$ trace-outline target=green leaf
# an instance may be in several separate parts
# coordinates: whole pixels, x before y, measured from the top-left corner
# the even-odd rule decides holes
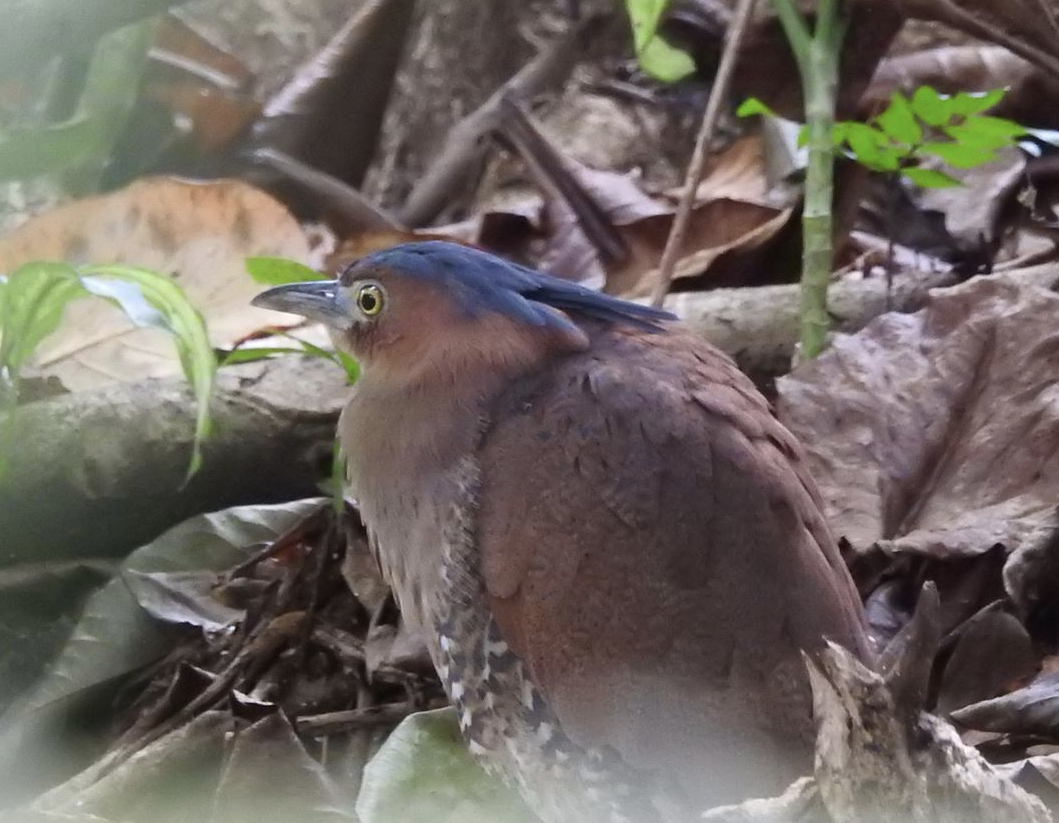
[[[695,69],[695,63],[687,53],[671,46],[661,38],[656,36],[644,46],[638,55],[641,68],[647,73],[659,81],[669,83],[677,82],[693,73]]]
[[[960,92],[948,99],[948,108],[952,114],[963,116],[978,114],[994,107],[1002,100],[1007,93],[1006,89],[1001,88],[985,92],[978,93]]]
[[[96,158],[107,149],[109,130],[105,121],[98,117],[77,116],[69,121],[44,128],[5,132],[0,132],[0,181],[25,180],[49,173],[77,166],[90,159]]]
[[[271,359],[282,354],[305,354],[303,349],[291,347],[244,347],[234,349],[227,353],[219,364],[221,368],[232,365],[244,363],[257,362],[262,360]]]
[[[187,478],[191,477],[201,465],[201,447],[210,430],[209,404],[217,367],[217,359],[209,340],[203,318],[190,303],[181,288],[170,278],[155,272],[126,266],[108,265],[83,267],[81,276],[96,279],[112,279],[137,285],[148,303],[159,311],[164,320],[163,327],[173,335],[184,373],[194,392],[197,406],[195,438]]]
[[[887,136],[881,131],[863,123],[849,122],[846,127],[846,139],[858,162],[874,170],[883,172],[894,171],[899,168],[901,159],[907,154],[892,146]]]
[[[911,107],[915,115],[921,120],[931,126],[939,127],[949,122],[952,117],[952,111],[948,99],[944,98],[933,88],[929,86],[920,86],[914,93],[911,100]]]
[[[17,381],[18,372],[34,351],[39,343],[58,328],[67,304],[74,299],[84,296],[85,291],[74,269],[66,264],[37,262],[24,265],[11,274],[4,287],[4,298],[0,308],[0,368]]]
[[[346,371],[348,383],[351,385],[355,384],[359,379],[360,373],[360,363],[344,352],[339,350],[336,353],[337,358]]]
[[[523,803],[514,790],[487,774],[470,755],[460,733],[454,710],[447,708],[412,715],[404,719],[364,769],[362,787],[356,805],[356,812],[362,823],[518,823],[531,823],[539,819]]]
[[[978,133],[1008,138],[1010,143],[1016,138],[1026,134],[1026,129],[1022,125],[1006,119],[984,115],[972,115],[965,119],[963,126]]]
[[[974,168],[995,159],[996,155],[995,151],[957,143],[929,142],[921,145],[916,152],[917,156],[935,156],[952,166],[958,168]]]
[[[922,139],[923,133],[907,98],[899,92],[894,92],[889,106],[876,119],[877,124],[893,141],[910,145],[918,143]]]
[[[260,256],[246,258],[245,264],[248,272],[255,281],[263,285],[270,286],[286,285],[292,283],[325,279],[325,275],[296,261],[283,258]]]
[[[775,111],[757,97],[749,97],[738,108],[736,112],[737,116],[742,118],[757,115],[776,117]]]
[[[1014,145],[1016,141],[1009,135],[976,128],[969,124],[947,126],[943,128],[943,132],[959,144],[980,150],[993,151]]]
[[[626,6],[630,18],[634,39],[635,49],[638,55],[642,54],[650,42],[654,40],[662,17],[669,3],[669,0],[626,0]]]
[[[923,188],[949,188],[963,185],[962,182],[940,171],[917,167],[910,167],[903,170],[904,174],[915,184]]]

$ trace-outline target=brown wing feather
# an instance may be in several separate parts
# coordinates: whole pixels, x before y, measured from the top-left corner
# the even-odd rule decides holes
[[[612,746],[634,767],[672,771],[709,801],[778,784],[790,775],[778,750],[797,737],[795,748],[808,752],[809,706],[799,649],[817,646],[825,636],[863,653],[865,649],[859,603],[826,526],[795,440],[773,417],[765,400],[725,356],[683,331],[652,335],[600,327],[593,330],[593,349],[511,389],[498,399],[480,453],[482,491],[477,526],[483,573],[496,620],[508,644],[522,658],[568,736],[584,746]],[[739,783],[749,769],[754,775],[750,786]]]

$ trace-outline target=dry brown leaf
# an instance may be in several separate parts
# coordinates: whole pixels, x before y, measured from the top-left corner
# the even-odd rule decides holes
[[[1016,211],[1014,202],[1025,181],[1026,158],[1018,148],[1009,147],[999,151],[995,159],[971,169],[957,170],[943,166],[944,171],[958,178],[964,184],[958,187],[921,189],[912,198],[921,209],[939,212],[944,216],[945,227],[949,234],[957,240],[964,250],[992,243],[1010,227],[1010,221]]]
[[[225,348],[262,326],[290,322],[289,316],[249,306],[250,299],[261,289],[244,270],[246,256],[281,256],[309,263],[309,242],[297,221],[273,197],[241,181],[227,180],[199,183],[171,178],[149,178],[115,192],[70,203],[31,219],[0,240],[0,271],[8,271],[34,260],[62,260],[77,264],[124,264],[145,267],[172,275],[205,318],[213,345]],[[70,390],[85,390],[108,382],[178,374],[180,369],[170,337],[155,330],[134,328],[119,310],[100,300],[81,300],[70,306],[60,330],[40,346],[36,362],[44,374],[58,376]]]
[[[706,173],[696,191],[696,201],[705,202],[720,198],[727,198],[765,205],[769,204],[768,196],[769,185],[762,136],[750,135],[739,139],[710,161]],[[676,188],[665,192],[674,205],[680,200],[682,189]]]
[[[687,232],[674,272],[674,279],[703,275],[723,257],[732,254],[756,252],[777,234],[789,220],[793,210],[777,208],[745,201],[721,198],[694,207]],[[629,297],[643,297],[651,292],[658,278],[657,266],[672,223],[672,215],[666,214],[643,219],[618,229],[629,244],[632,253],[626,263],[608,272],[607,291]]]
[[[918,553],[941,559],[978,555],[999,544],[1010,550],[1036,545],[1059,527],[1056,506],[1059,496],[1059,384],[1059,340],[1054,319],[1059,315],[1059,295],[1039,288],[1021,288],[1001,277],[977,278],[962,286],[934,293],[927,308],[913,315],[885,314],[855,336],[838,335],[830,349],[779,382],[779,414],[810,449],[810,467],[820,486],[835,534],[846,537],[858,553],[876,544],[889,551]]]
[[[628,251],[622,260],[602,261],[579,224],[574,212],[556,199],[549,203],[550,235],[540,262],[544,269],[595,287],[601,262],[606,270],[605,291],[629,297],[644,297],[650,293],[658,276],[657,268],[673,219],[672,208],[645,194],[630,176],[591,169],[564,158],[564,166],[601,210]],[[727,164],[717,166],[712,181],[714,198],[695,207],[673,278],[704,275],[724,254],[754,251],[764,245],[787,223],[792,211],[749,200],[720,195],[724,191],[754,188],[748,182],[748,152],[744,149],[731,155],[734,173]]]

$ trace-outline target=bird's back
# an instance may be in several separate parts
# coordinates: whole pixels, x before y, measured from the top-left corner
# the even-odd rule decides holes
[[[478,455],[480,501],[475,524],[480,570],[495,630],[522,664],[561,733],[577,747],[614,752],[631,768],[676,778],[694,806],[779,790],[809,763],[811,705],[799,649],[819,647],[825,637],[866,655],[860,604],[825,523],[798,444],[771,414],[768,404],[728,358],[677,326],[660,334],[587,322],[593,345],[515,383],[494,400]]]

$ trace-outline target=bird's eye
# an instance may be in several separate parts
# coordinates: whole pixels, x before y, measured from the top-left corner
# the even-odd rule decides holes
[[[362,285],[357,291],[356,296],[356,304],[359,310],[365,315],[371,317],[376,316],[382,311],[384,304],[384,294],[382,289],[378,285],[370,284]]]

